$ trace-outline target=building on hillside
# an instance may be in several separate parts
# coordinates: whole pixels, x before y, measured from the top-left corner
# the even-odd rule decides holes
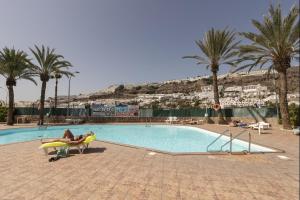
[[[213,90],[213,85],[207,85],[205,86],[201,86],[201,91],[204,92],[212,92]],[[218,88],[219,91],[223,89],[225,87],[223,85],[219,85]]]
[[[289,104],[293,103],[297,105],[299,105],[300,104],[299,100],[300,96],[298,93],[293,93],[291,94],[287,94],[288,105]],[[279,103],[279,97],[277,94],[277,99],[275,93],[272,93],[272,94],[263,99],[263,101],[265,104],[269,102],[275,104],[277,100],[277,103]]]
[[[224,90],[224,97],[236,97],[240,96],[243,90],[242,86],[232,86],[230,87],[226,87]]]
[[[243,86],[243,90],[241,96],[241,97],[246,98],[252,97],[253,98],[260,98],[264,97],[268,95],[270,95],[270,91],[268,90],[267,86],[262,86],[259,84],[255,85],[249,85]]]

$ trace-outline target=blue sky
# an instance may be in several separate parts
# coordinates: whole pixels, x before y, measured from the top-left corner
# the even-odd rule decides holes
[[[194,40],[202,39],[205,32],[212,27],[221,28],[228,26],[237,31],[255,31],[249,20],[254,19],[261,20],[271,2],[281,2],[283,8],[286,12],[298,1],[288,0],[281,1],[261,0],[137,0],[53,0],[49,1],[43,0],[0,0],[0,48],[6,47],[13,47],[24,50],[31,56],[28,48],[35,44],[39,45],[43,44],[55,49],[74,65],[73,71],[80,71],[76,78],[72,79],[71,93],[75,94],[93,92],[113,84],[130,83],[155,82],[166,80],[183,78],[209,74],[210,72],[203,67],[197,65],[191,60],[183,60],[181,56],[199,54],[200,52],[195,45]],[[40,85],[36,86],[27,81],[19,81],[15,90],[16,100],[37,100],[40,96]],[[68,82],[65,78],[60,80],[59,95],[67,95]],[[54,96],[54,81],[49,81],[45,97]],[[221,65],[220,73],[228,72],[228,67]],[[0,89],[0,99],[5,99],[5,91]],[[0,87],[5,87],[5,80],[0,77]]]

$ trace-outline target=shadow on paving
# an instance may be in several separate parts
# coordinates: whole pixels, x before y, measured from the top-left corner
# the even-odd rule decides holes
[[[83,153],[83,154],[98,153],[102,153],[107,150],[105,149],[107,148],[102,147],[104,148],[95,147],[90,148],[86,149],[85,149]],[[69,152],[69,154],[79,154],[79,153],[78,149],[70,149]]]
[[[102,153],[107,150],[106,149],[106,148],[93,147],[91,148],[85,149],[83,153],[83,154],[98,153]],[[69,151],[69,155],[72,154],[80,154],[78,150],[79,149],[70,149]],[[49,152],[48,155],[56,155],[56,151],[51,151],[53,152]]]

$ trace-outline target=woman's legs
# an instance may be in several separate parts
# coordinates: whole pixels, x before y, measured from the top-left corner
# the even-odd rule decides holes
[[[41,139],[41,143],[43,144],[45,143],[58,142],[63,142],[67,143],[70,142],[70,139],[64,138],[57,138],[55,139],[50,139],[43,141],[45,140],[42,141]]]

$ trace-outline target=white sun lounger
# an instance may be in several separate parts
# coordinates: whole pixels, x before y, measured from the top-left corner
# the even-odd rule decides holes
[[[80,124],[84,122],[84,120],[82,119],[65,119],[65,121],[69,124]]]
[[[257,122],[259,123],[249,125],[250,128],[255,129],[260,129],[258,128],[265,129],[269,129],[270,128],[270,124],[265,122]]]
[[[171,123],[170,124],[174,123],[179,122],[178,118],[176,117],[168,117],[168,119],[164,121],[167,123]]]
[[[258,130],[259,132],[259,134],[261,134],[261,130],[265,130],[270,129],[270,124],[265,122],[257,122],[259,123],[249,125],[248,127],[253,128],[251,129]]]

